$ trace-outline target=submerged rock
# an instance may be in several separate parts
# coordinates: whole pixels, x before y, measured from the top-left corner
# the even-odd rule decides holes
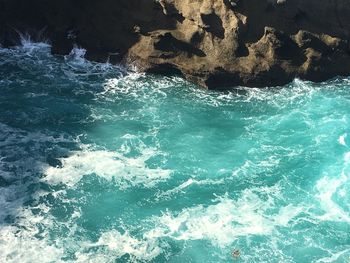
[[[46,36],[51,40],[54,54],[68,54],[74,43],[88,50],[86,58],[99,61],[106,61],[111,54],[119,54],[112,57],[115,63],[120,62],[136,65],[140,70],[159,73],[171,71],[180,73],[186,78],[203,86],[211,88],[225,88],[238,85],[253,86],[263,86],[282,85],[297,77],[318,82],[339,75],[350,75],[350,65],[349,34],[350,30],[350,3],[345,0],[282,0],[161,0],[157,1],[145,0],[107,0],[95,1],[91,0],[61,1],[37,0],[0,0],[0,42],[6,46],[13,44],[17,38],[14,28],[20,31],[38,32],[45,27]]]

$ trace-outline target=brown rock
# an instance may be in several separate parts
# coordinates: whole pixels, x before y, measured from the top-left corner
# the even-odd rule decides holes
[[[0,41],[7,46],[14,42],[15,34],[12,28],[16,28],[22,31],[34,29],[30,32],[46,27],[47,36],[51,39],[54,53],[67,54],[74,43],[86,48],[88,58],[104,62],[111,53],[120,55],[114,60],[137,65],[140,70],[159,73],[178,72],[188,79],[208,88],[226,88],[240,85],[260,87],[285,84],[297,77],[310,80],[319,81],[339,75],[349,75],[350,71],[349,38],[350,34],[350,2],[346,0],[224,0],[122,0],[118,1],[108,0],[95,1],[91,0],[61,1],[39,0],[0,0]]]

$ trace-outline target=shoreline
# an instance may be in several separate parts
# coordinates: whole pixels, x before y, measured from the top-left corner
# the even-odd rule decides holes
[[[286,85],[296,78],[318,82],[326,81],[337,76],[350,76],[350,46],[349,42],[350,30],[350,4],[343,0],[335,2],[311,0],[307,2],[299,0],[276,1],[272,0],[196,1],[164,0],[160,1],[138,0],[123,0],[116,3],[109,0],[104,0],[97,3],[93,1],[78,1],[71,3],[67,0],[56,2],[45,0],[35,0],[24,2],[20,0],[0,0],[0,42],[5,47],[13,45],[20,39],[17,31],[27,33],[35,40],[46,38],[50,40],[53,54],[68,55],[75,44],[87,50],[85,58],[92,61],[101,62],[108,61],[113,64],[134,64],[143,72],[162,74],[175,73],[196,84],[211,89],[226,89],[235,86],[260,87]]]

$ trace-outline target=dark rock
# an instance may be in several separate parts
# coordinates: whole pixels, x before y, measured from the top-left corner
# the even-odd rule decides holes
[[[283,85],[296,77],[310,80],[321,81],[339,75],[350,75],[349,39],[350,35],[350,2],[346,0],[219,0],[99,0],[63,0],[59,1],[45,0],[0,0],[0,41],[3,46],[18,44],[19,36],[16,31],[29,33],[36,40],[48,38],[52,44],[52,53],[67,55],[75,44],[87,49],[86,57],[90,60],[131,63],[138,66],[140,70],[162,73],[175,72],[198,84],[211,88],[228,88],[236,85],[257,86]]]

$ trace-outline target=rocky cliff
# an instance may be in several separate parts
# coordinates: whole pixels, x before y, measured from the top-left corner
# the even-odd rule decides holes
[[[350,75],[350,0],[156,0],[59,0],[0,0],[0,43],[6,46],[13,45],[18,39],[16,31],[28,32],[34,37],[38,32],[51,40],[53,53],[67,54],[74,43],[87,49],[87,59],[106,61],[108,57],[114,62],[120,62],[137,65],[140,70],[159,73],[178,72],[188,79],[208,88],[222,88],[240,85],[260,87],[285,84],[297,77],[308,80],[321,81],[339,75]]]

